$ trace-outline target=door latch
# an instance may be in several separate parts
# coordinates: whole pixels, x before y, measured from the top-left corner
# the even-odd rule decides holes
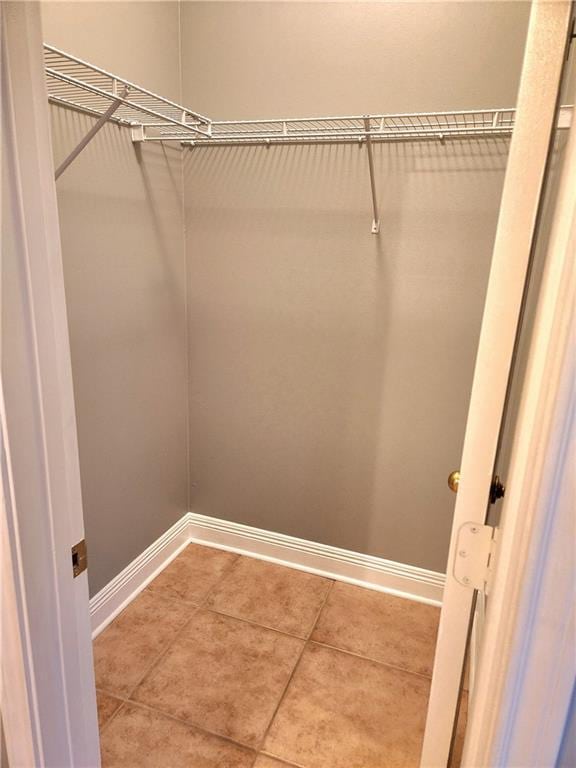
[[[492,505],[499,499],[504,497],[506,489],[502,483],[498,475],[496,475],[493,480],[491,484],[490,491],[490,501]]]

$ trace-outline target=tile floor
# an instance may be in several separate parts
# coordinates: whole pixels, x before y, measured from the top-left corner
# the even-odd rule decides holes
[[[417,768],[422,740],[439,609],[215,549],[191,544],[94,640],[94,652],[103,766],[109,768],[287,768]]]

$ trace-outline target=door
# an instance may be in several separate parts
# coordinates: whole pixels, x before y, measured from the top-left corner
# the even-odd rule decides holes
[[[485,591],[486,565],[494,544],[492,528],[485,525],[491,494],[499,495],[493,483],[495,463],[525,285],[533,249],[558,102],[562,73],[570,38],[571,3],[535,1],[532,6],[517,104],[515,130],[511,142],[471,396],[450,545],[445,586],[421,762],[424,768],[437,768],[448,765],[473,614],[478,595]]]
[[[100,763],[86,571],[75,577],[71,548],[84,538],[77,441],[55,187],[43,62],[39,3],[0,3],[2,184],[1,317],[0,465],[2,474],[0,620],[9,631],[0,633],[3,695],[1,703],[8,761],[13,766],[88,766],[95,768]]]

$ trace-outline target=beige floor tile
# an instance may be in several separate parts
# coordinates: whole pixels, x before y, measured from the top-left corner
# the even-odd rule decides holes
[[[104,691],[124,697],[128,695],[134,687],[142,678],[155,658],[171,641],[176,633],[191,616],[196,609],[186,604],[167,600],[144,591],[96,638],[93,645],[96,686]]]
[[[254,760],[254,752],[176,721],[156,712],[127,704],[116,716],[103,733],[101,738],[102,768],[251,768]]]
[[[187,626],[166,655],[150,673],[134,693],[134,699],[218,734],[228,737],[248,746],[258,746],[270,721],[302,649],[303,644],[301,640],[267,629],[201,609]]]
[[[359,587],[337,582],[331,591],[312,635],[312,640],[346,650],[404,669],[431,676],[434,656],[440,609],[435,607]]]
[[[254,768],[294,768],[291,764],[276,759],[260,753],[254,765]]]
[[[304,638],[309,635],[332,582],[327,579],[289,568],[250,558],[242,557],[232,567],[230,571],[218,585],[206,601],[205,606],[217,611]]]
[[[121,705],[123,701],[102,691],[96,690],[97,699],[98,721],[99,728],[102,729],[105,724]]]
[[[190,544],[147,586],[147,591],[170,598],[183,600],[195,604],[199,604],[210,590],[215,585],[238,556],[232,553],[195,544]]]
[[[429,682],[426,678],[322,646],[310,644],[304,653],[267,735],[263,749],[278,758],[312,768],[413,768],[418,766],[425,721]]]

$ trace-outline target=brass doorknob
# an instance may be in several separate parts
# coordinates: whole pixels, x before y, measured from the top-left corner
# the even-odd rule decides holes
[[[460,479],[460,474],[459,470],[455,470],[450,473],[448,480],[448,486],[455,494],[458,490]]]

